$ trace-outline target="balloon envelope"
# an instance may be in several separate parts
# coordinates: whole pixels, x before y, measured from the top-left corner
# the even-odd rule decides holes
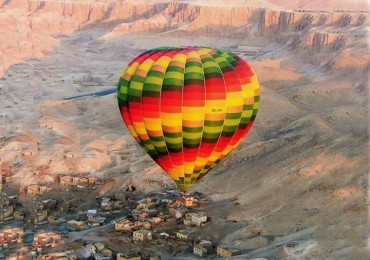
[[[139,55],[129,63],[127,68],[123,71],[118,84],[117,98],[122,117],[132,135],[139,144],[163,169],[177,184],[181,191],[185,191],[203,177],[234,149],[248,133],[255,119],[259,104],[259,86],[256,75],[245,61],[236,55],[224,50],[199,47],[164,47],[149,50]]]

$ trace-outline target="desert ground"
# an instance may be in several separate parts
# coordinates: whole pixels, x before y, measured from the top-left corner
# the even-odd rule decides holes
[[[144,193],[176,186],[136,143],[122,122],[114,93],[120,74],[130,60],[148,48],[163,46],[207,46],[234,51],[249,62],[259,79],[261,90],[261,104],[254,126],[243,143],[189,192],[199,191],[207,195],[211,201],[207,209],[216,222],[202,231],[216,241],[242,249],[246,253],[234,259],[266,258],[271,259],[364,259],[370,254],[369,219],[369,75],[370,65],[369,32],[370,14],[366,1],[277,1],[241,1],[225,4],[219,1],[40,1],[0,0],[0,123],[0,154],[3,177],[9,177],[7,184],[20,191],[29,185],[37,183],[52,183],[58,174],[77,173],[109,180],[99,191],[101,195],[133,184]],[[252,240],[248,229],[261,229],[266,236]],[[258,55],[245,55],[239,46],[259,49]],[[299,247],[290,248],[285,245],[292,240],[299,242]],[[224,219],[236,221],[243,224],[228,226]]]

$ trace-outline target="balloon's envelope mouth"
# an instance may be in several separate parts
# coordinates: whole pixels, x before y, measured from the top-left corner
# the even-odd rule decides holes
[[[195,184],[181,184],[177,183],[178,188],[183,192],[185,192]]]

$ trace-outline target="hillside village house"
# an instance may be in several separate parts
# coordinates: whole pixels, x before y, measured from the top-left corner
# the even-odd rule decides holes
[[[105,257],[112,258],[113,253],[112,252],[110,249],[105,248],[101,250],[101,254]]]
[[[193,196],[184,194],[185,195],[181,195],[177,200],[180,204],[185,206],[186,207],[191,207],[196,205],[197,203],[197,201]]]
[[[152,224],[157,224],[161,222],[161,218],[157,217],[151,217],[153,218],[149,218],[148,221]]]
[[[27,194],[30,195],[42,195],[42,191],[41,193],[40,188],[37,184],[33,184],[27,187]]]
[[[40,232],[36,234],[35,234],[33,242],[33,248],[37,249],[38,248],[42,248],[49,247],[54,248],[58,246],[62,243],[61,237],[59,234],[52,232]]]
[[[68,186],[73,185],[72,182],[72,177],[70,176],[63,176],[61,177],[60,178],[60,184],[63,186]]]
[[[56,259],[61,260],[75,260],[78,258],[74,255],[70,253],[73,253],[68,251],[66,252],[57,252],[51,253],[44,255],[37,256],[37,260],[52,260]],[[31,252],[32,259],[36,258],[36,252],[35,251]],[[17,260],[21,260],[19,257]],[[30,258],[26,258],[24,259],[28,259]]]
[[[90,243],[89,244],[85,244],[87,245],[85,246],[87,250],[90,254],[95,254],[97,253],[97,249],[95,245]]]
[[[95,259],[105,260],[109,260],[112,259],[112,254],[113,254],[111,250],[105,247],[106,246],[102,243],[96,243],[94,244],[90,243],[85,246],[88,253],[94,255]]]
[[[142,229],[138,230],[133,232],[133,240],[138,241],[143,241],[152,240],[152,232],[148,230]]]
[[[37,224],[46,220],[47,220],[48,215],[48,211],[46,210],[38,210],[34,212],[28,220],[30,223]]]
[[[168,233],[159,231],[156,231],[155,233],[157,238],[168,239],[170,236]]]
[[[199,226],[203,223],[207,222],[207,214],[204,212],[199,212],[195,213],[192,213],[191,218],[192,222],[196,225]]]
[[[18,196],[16,195],[7,195],[6,193],[0,192],[0,206],[4,206],[15,205],[18,201]],[[1,182],[1,177],[0,179],[0,184]]]
[[[52,187],[47,185],[41,185],[33,184],[27,187],[27,194],[30,195],[41,195],[45,193],[47,191],[51,191],[52,189]]]
[[[57,200],[49,199],[43,200],[39,199],[34,202],[35,206],[35,210],[47,210],[48,212],[53,209],[56,209],[58,204],[58,202]]]
[[[169,213],[172,217],[176,218],[180,218],[182,217],[184,212],[181,209],[169,208]]]
[[[207,240],[198,240],[198,241],[194,243],[193,252],[194,255],[197,255],[202,257],[208,254],[213,251],[213,244],[211,241]]]
[[[159,213],[157,217],[161,219],[161,222],[165,221],[168,217],[169,219],[169,215],[166,215],[162,213],[160,213],[160,215]]]
[[[13,214],[15,220],[19,221],[23,221],[25,218],[25,212],[19,211],[15,211]]]
[[[125,202],[121,200],[117,200],[113,201],[114,210],[115,209],[116,209],[126,206],[126,202]]]
[[[0,232],[0,246],[2,246],[12,244],[19,244],[23,243],[23,235],[24,233],[22,229],[18,228],[9,228]]]
[[[207,253],[207,249],[203,247],[199,246],[194,246],[193,249],[193,254],[201,257],[205,256]]]
[[[79,180],[79,184],[88,184],[89,183],[89,179],[86,177],[81,177]]]
[[[132,222],[130,220],[126,219],[124,219],[117,221],[115,224],[115,230],[118,231],[126,231],[131,230],[131,228]]]
[[[41,195],[45,193],[47,191],[51,191],[52,190],[51,186],[44,186],[43,185],[39,186],[39,187]]]
[[[0,219],[1,221],[8,218],[12,216],[14,211],[14,206],[12,205],[8,205],[10,206],[0,206]]]
[[[145,211],[148,215],[150,217],[156,217],[158,214],[158,210],[154,208],[155,209],[150,209]]]
[[[147,230],[151,229],[152,226],[151,225],[149,222],[143,222],[143,225],[142,225],[144,229],[148,229]]]
[[[103,198],[100,205],[102,210],[109,211],[114,209],[114,203],[108,198]]]
[[[201,240],[198,242],[194,244],[197,246],[199,246],[205,248],[209,251],[211,251],[213,248],[213,243],[211,241],[207,240]]]
[[[71,227],[72,228],[81,231],[79,230],[83,230],[86,229],[86,225],[84,221],[80,221],[72,220],[67,222],[67,226]]]
[[[98,251],[103,251],[101,250],[105,249],[105,245],[102,243],[95,243],[94,245]]]
[[[94,218],[97,214],[97,210],[95,209],[90,209],[86,212],[88,213],[86,214],[88,218]]]
[[[136,209],[139,209],[137,210],[142,209],[148,208],[148,205],[146,200],[141,200],[143,201],[139,201],[137,206]]]
[[[193,224],[192,220],[190,219],[183,219],[183,224],[187,226],[192,226]]]
[[[93,227],[97,227],[103,225],[106,220],[106,218],[104,217],[94,217],[92,218],[88,218],[88,220],[86,221],[89,226]]]
[[[95,185],[97,182],[97,178],[95,177],[89,177],[88,180],[89,184]]]
[[[48,216],[47,220],[48,218],[48,223],[52,225],[56,225],[58,221],[58,217],[54,216]]]
[[[217,249],[217,255],[221,257],[230,258],[232,257],[240,254],[240,250],[235,249],[222,246],[218,246]]]
[[[18,201],[18,195],[10,195],[8,196],[9,202],[10,205],[15,205]]]
[[[145,212],[141,213],[140,213],[138,217],[138,220],[143,221],[144,221],[148,218],[148,214]]]
[[[117,256],[117,260],[141,260],[141,256],[137,254],[133,253],[118,253]]]
[[[94,259],[97,260],[110,260],[113,258],[105,256],[100,253],[96,253],[95,255],[94,253]]]
[[[133,224],[133,229],[137,230],[141,229],[142,225],[143,227],[143,222],[139,221],[135,221]]]
[[[60,185],[65,186],[71,186],[84,185],[82,186],[91,185],[95,185],[97,182],[97,178],[95,177],[88,177],[72,176],[68,175],[70,176],[61,176],[60,179]]]
[[[124,207],[126,204],[126,202],[119,200],[112,200],[109,198],[103,198],[100,205],[102,210],[109,211],[120,208]]]
[[[192,218],[192,212],[186,212],[185,215],[185,219],[187,220],[191,220]]]
[[[176,234],[177,238],[186,240],[191,239],[194,235],[194,230],[188,230],[182,229],[176,232]]]
[[[23,260],[30,259],[31,255],[28,248],[25,246],[23,245],[15,251],[14,254],[10,255],[9,255],[7,259],[12,260]]]
[[[186,226],[191,226],[193,225],[192,218],[192,212],[186,212],[183,220],[183,224],[188,225]]]
[[[72,176],[72,185],[78,185],[80,182],[80,177],[74,176]]]

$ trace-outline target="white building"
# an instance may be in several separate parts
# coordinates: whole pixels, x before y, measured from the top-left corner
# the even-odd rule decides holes
[[[201,257],[205,256],[207,253],[207,249],[203,247],[199,246],[194,246],[193,250],[193,254]]]
[[[87,243],[86,248],[90,254],[95,254],[97,253],[97,249],[95,245],[93,244],[88,244]]]
[[[200,226],[201,224],[206,222],[207,221],[207,217],[206,213],[202,212],[198,212],[196,213],[192,213],[191,218],[192,222],[196,225]]]

